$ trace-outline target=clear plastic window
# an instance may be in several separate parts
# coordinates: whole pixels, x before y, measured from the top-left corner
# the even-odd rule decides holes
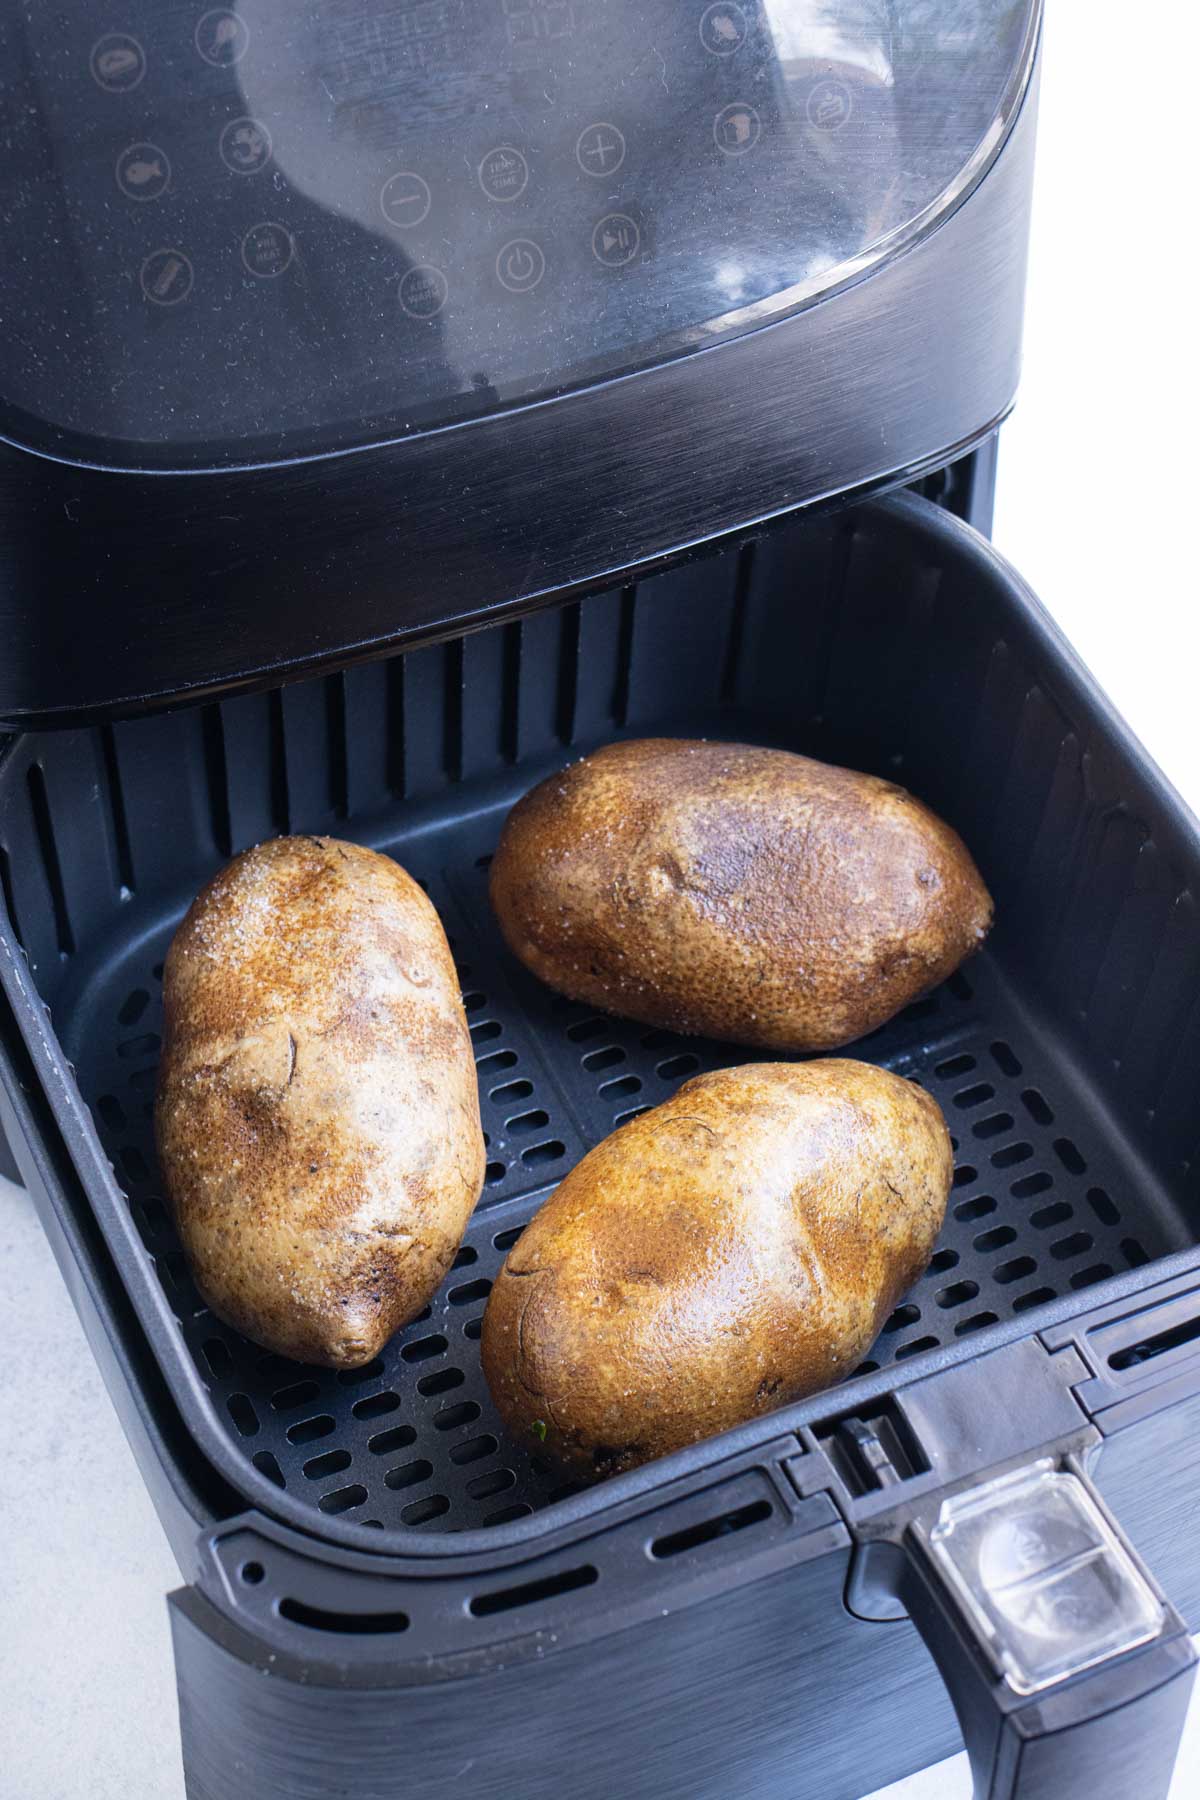
[[[984,1484],[945,1501],[929,1538],[930,1550],[1015,1693],[1032,1694],[1152,1639],[1160,1631],[1165,1611],[1078,1476],[1044,1462]]]

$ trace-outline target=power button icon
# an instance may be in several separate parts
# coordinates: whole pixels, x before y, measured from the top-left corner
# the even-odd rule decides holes
[[[506,243],[498,253],[495,266],[498,280],[508,290],[515,293],[526,293],[537,287],[545,272],[545,257],[539,245],[531,239],[517,238]]]

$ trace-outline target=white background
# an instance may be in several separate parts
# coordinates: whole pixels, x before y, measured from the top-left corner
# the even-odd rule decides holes
[[[1024,378],[1020,405],[1003,436],[995,540],[1033,584],[1137,732],[1192,805],[1200,811],[1200,754],[1195,689],[1197,456],[1194,120],[1200,36],[1195,5],[1165,0],[1142,9],[1051,2],[1046,48]],[[0,1507],[6,1562],[0,1606],[0,1715],[11,1750],[0,1773],[1,1800],[180,1800],[182,1788],[171,1658],[163,1595],[178,1579],[167,1548],[26,1197],[0,1184],[0,1316],[5,1324],[5,1375],[0,1381]],[[970,1786],[962,1757],[888,1790],[888,1800],[966,1800]],[[1172,1800],[1200,1792],[1200,1714],[1197,1710]],[[56,1420],[73,1419],[70,1441],[59,1440]]]

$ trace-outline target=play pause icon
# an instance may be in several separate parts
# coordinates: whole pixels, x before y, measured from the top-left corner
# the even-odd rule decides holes
[[[633,260],[640,246],[640,231],[635,221],[627,215],[613,212],[597,222],[592,235],[593,256],[604,266],[614,268],[623,266]]]

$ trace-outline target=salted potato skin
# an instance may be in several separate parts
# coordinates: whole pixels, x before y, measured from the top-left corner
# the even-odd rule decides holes
[[[482,1331],[482,1364],[496,1407],[519,1441],[537,1440],[574,1472],[602,1476],[631,1468],[819,1391],[854,1371],[898,1300],[926,1267],[944,1217],[953,1171],[950,1139],[937,1103],[917,1085],[869,1065],[837,1058],[800,1064],[767,1063],[696,1076],[666,1103],[626,1124],[590,1152],[566,1177],[511,1250],[489,1298]]]
[[[254,1340],[288,1357],[348,1370],[365,1363],[430,1299],[454,1257],[482,1186],[485,1158],[472,1053],[455,967],[440,921],[425,893],[396,862],[375,852],[327,837],[288,837],[267,842],[236,857],[199,894],[176,933],[164,969],[164,1037],[154,1115],[160,1167],[197,1286],[214,1312]]]
[[[541,783],[520,801],[507,820],[491,867],[489,896],[506,941],[532,972],[560,993],[643,1023],[784,1052],[825,1052],[869,1033],[947,976],[983,941],[992,921],[992,901],[961,839],[924,805],[895,784],[778,750],[711,742],[659,739],[610,745]]]

